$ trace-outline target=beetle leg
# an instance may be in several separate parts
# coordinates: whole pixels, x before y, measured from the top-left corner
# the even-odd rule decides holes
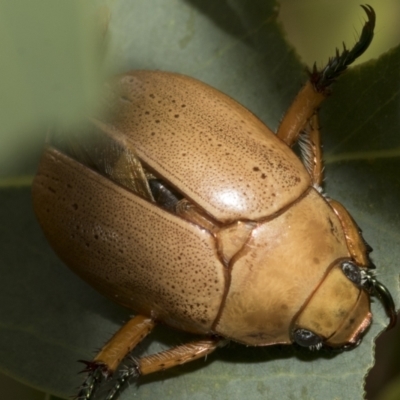
[[[336,200],[328,199],[329,204],[337,215],[343,228],[343,232],[344,232],[348,249],[351,256],[358,265],[369,268],[369,269],[374,268],[368,254],[372,251],[372,248],[367,244],[362,236],[361,230],[343,205]]]
[[[367,14],[368,19],[364,25],[359,39],[351,50],[348,50],[343,43],[343,50],[340,54],[336,48],[336,55],[329,60],[326,66],[322,69],[318,70],[315,64],[310,75],[310,79],[300,91],[289,108],[281,122],[277,134],[277,136],[290,146],[294,145],[298,139],[300,134],[305,128],[310,119],[315,113],[322,102],[329,94],[329,87],[347,68],[353,62],[366,51],[370,44],[374,35],[375,19],[375,13],[371,6],[361,6]]]
[[[316,91],[311,81],[308,81],[298,94],[289,108],[281,122],[281,123],[278,129],[277,136],[289,146],[293,146],[297,141],[301,132],[305,130],[307,124],[327,95],[327,93]]]
[[[313,185],[317,188],[321,186],[323,178],[322,148],[320,137],[320,131],[318,115],[314,114],[309,121],[304,131],[299,138],[299,143],[302,159],[305,166],[311,177]]]
[[[362,232],[345,207],[335,200],[327,199],[330,205],[341,222],[345,236],[349,252],[352,258],[358,265],[362,267],[363,281],[362,285],[367,292],[378,297],[381,301],[390,320],[387,330],[392,328],[396,325],[397,317],[395,305],[392,296],[386,287],[374,277],[371,271],[375,267],[369,258],[369,254],[373,249],[367,244],[362,236]]]
[[[228,341],[220,337],[211,337],[209,338],[195,341],[182,345],[177,346],[167,350],[141,358],[131,358],[130,363],[126,368],[122,370],[118,379],[114,387],[105,400],[114,400],[120,392],[129,379],[160,371],[204,357],[211,353],[219,347],[224,346]]]
[[[364,273],[364,286],[370,294],[378,297],[381,301],[390,320],[389,324],[385,330],[390,330],[396,325],[397,321],[397,316],[395,304],[390,292],[387,288],[372,275],[372,273],[368,271]]]
[[[155,326],[155,322],[151,319],[141,315],[137,315],[120,328],[116,333],[105,345],[97,355],[92,362],[82,361],[87,365],[84,371],[89,373],[78,394],[77,399],[91,400],[101,381],[106,380],[111,377],[125,356],[142,340],[148,335]]]

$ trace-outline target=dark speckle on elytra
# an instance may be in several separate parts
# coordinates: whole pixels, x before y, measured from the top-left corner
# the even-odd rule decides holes
[[[255,166],[257,167],[253,167],[253,171],[257,172],[260,171],[259,167]]]
[[[261,176],[262,179],[265,179],[266,178],[266,174],[262,173]]]
[[[155,95],[154,94],[150,94],[149,97],[153,99],[155,98]]]
[[[74,210],[77,210],[78,208],[78,206],[75,202],[72,206]]]
[[[156,119],[158,120],[155,120],[156,123],[160,123],[160,120]]]
[[[175,114],[174,116],[175,118],[179,118],[179,114]]]

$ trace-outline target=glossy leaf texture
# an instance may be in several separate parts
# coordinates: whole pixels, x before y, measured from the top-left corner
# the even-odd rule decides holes
[[[275,131],[285,110],[307,77],[305,70],[294,51],[285,41],[283,32],[277,21],[277,3],[272,0],[230,0],[217,2],[212,0],[118,0],[98,3],[108,5],[111,17],[107,40],[108,58],[114,73],[133,69],[159,69],[183,73],[197,78],[232,96],[251,110]],[[130,311],[117,306],[101,296],[69,271],[57,258],[49,247],[33,215],[29,187],[19,185],[21,176],[33,176],[42,143],[38,143],[35,155],[12,169],[1,171],[0,206],[0,370],[30,385],[66,398],[74,394],[82,379],[77,373],[82,367],[75,360],[92,358],[95,353],[130,315]],[[396,304],[400,304],[399,288],[400,232],[400,51],[398,47],[375,60],[351,69],[334,86],[332,95],[322,106],[321,121],[326,159],[326,192],[347,207],[363,230],[365,239],[374,249],[372,255],[377,268],[377,275],[393,294]],[[364,376],[373,363],[373,340],[388,322],[379,301],[373,301],[374,323],[358,349],[341,354],[301,351],[289,347],[251,348],[232,343],[203,360],[144,378],[129,386],[121,396],[122,400],[134,399],[223,400],[272,398],[287,399],[362,399]],[[160,326],[137,350],[136,355],[154,352],[193,338],[189,335]]]

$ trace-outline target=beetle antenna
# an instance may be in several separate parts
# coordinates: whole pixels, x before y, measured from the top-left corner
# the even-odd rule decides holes
[[[367,50],[373,38],[376,19],[376,14],[372,7],[368,5],[360,5],[367,14],[368,19],[364,25],[359,39],[350,51],[347,48],[343,42],[343,50],[341,54],[337,48],[335,57],[330,58],[326,66],[322,70],[318,70],[315,63],[311,74],[310,79],[315,88],[318,92],[324,92],[348,67],[352,63]]]

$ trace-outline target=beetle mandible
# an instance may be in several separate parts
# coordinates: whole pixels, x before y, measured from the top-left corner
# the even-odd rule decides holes
[[[370,248],[365,242],[357,225],[343,206],[322,193],[322,156],[317,110],[329,91],[329,87],[350,64],[367,49],[373,37],[375,14],[371,6],[362,6],[368,17],[356,46],[337,53],[321,71],[315,68],[282,120],[276,136],[249,111],[229,97],[203,83],[183,75],[156,71],[131,71],[109,81],[111,112],[99,118],[92,118],[86,135],[73,134],[65,136],[54,133],[43,154],[33,186],[33,202],[37,217],[50,244],[65,263],[103,294],[138,313],[119,330],[87,367],[88,376],[79,392],[79,398],[92,399],[101,380],[111,376],[125,356],[160,322],[175,328],[205,336],[205,338],[136,360],[120,375],[108,398],[113,400],[129,378],[154,372],[206,356],[229,340],[255,346],[296,343],[303,347],[345,349],[356,346],[371,322],[370,295],[377,295],[383,302],[392,326],[396,323],[395,307],[390,293],[373,275]],[[302,162],[290,148],[300,142]]]

